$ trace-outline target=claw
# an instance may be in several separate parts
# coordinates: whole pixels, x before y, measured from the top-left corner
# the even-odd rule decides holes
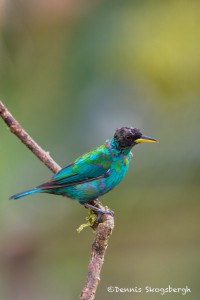
[[[110,210],[100,210],[102,211],[98,211],[97,216],[97,222],[99,222],[103,214],[108,214],[112,216],[113,218],[114,214],[114,211]]]

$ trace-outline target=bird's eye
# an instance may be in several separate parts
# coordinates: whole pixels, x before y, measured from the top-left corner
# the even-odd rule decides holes
[[[126,136],[126,140],[131,140],[133,138],[130,136]]]

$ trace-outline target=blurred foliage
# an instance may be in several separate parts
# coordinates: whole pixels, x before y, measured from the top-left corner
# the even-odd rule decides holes
[[[63,166],[91,148],[100,144],[107,138],[112,136],[116,127],[125,126],[139,127],[144,133],[160,140],[158,145],[140,145],[134,149],[133,163],[125,180],[114,191],[103,197],[102,201],[115,211],[116,227],[110,242],[96,299],[133,299],[132,294],[108,293],[107,286],[132,287],[143,287],[147,285],[157,287],[166,287],[170,284],[175,287],[190,286],[192,293],[186,295],[187,299],[197,299],[199,295],[199,209],[200,149],[199,130],[200,88],[199,84],[200,72],[200,4],[197,0],[185,1],[129,1],[71,1],[24,1],[0,0],[0,84],[1,98],[18,120],[40,145],[50,152],[56,161]],[[45,167],[13,136],[1,121],[0,128],[1,199],[0,222],[1,226],[0,243],[0,299],[9,300],[38,299],[77,299],[84,282],[93,234],[91,230],[84,230],[79,236],[75,229],[85,221],[86,212],[81,206],[67,199],[51,196],[40,195],[13,202],[6,201],[9,196],[45,181],[51,176],[50,171]],[[155,294],[134,294],[136,299],[154,299]],[[182,298],[180,294],[168,294],[165,299]]]

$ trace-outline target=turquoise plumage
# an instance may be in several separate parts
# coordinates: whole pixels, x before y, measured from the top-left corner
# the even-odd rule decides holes
[[[154,142],[157,140],[142,135],[138,129],[130,127],[123,127],[116,130],[114,137],[108,140],[102,145],[91,151],[81,156],[74,161],[74,163],[68,165],[62,169],[47,182],[35,188],[12,196],[10,199],[17,199],[30,194],[39,193],[47,193],[65,196],[76,200],[80,203],[101,213],[111,213],[111,210],[101,210],[90,204],[91,201],[96,199],[109,191],[119,184],[124,177],[129,167],[131,159],[131,150],[134,145],[143,142]]]

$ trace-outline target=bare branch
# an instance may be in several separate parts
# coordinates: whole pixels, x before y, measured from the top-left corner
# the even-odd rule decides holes
[[[10,131],[18,137],[21,141],[23,143],[44,163],[52,172],[57,173],[61,168],[51,157],[48,152],[47,152],[40,147],[30,136],[22,127],[7,109],[4,104],[0,101],[0,115],[4,121],[10,129]]]
[[[114,228],[114,220],[113,216],[106,214],[104,214],[102,218],[103,218],[103,222],[98,224],[96,232],[96,236],[92,246],[90,261],[88,267],[88,271],[85,285],[82,291],[80,296],[80,300],[91,300],[95,299],[95,295],[98,285],[100,281],[100,275],[101,271],[104,261],[105,253],[107,249],[108,244],[108,240]],[[95,206],[102,209],[105,209],[99,202],[95,201]]]
[[[91,254],[86,281],[85,285],[81,293],[80,298],[82,300],[91,300],[95,299],[96,292],[100,279],[100,275],[101,271],[104,261],[105,254],[108,244],[108,240],[111,234],[114,227],[114,218],[110,215],[105,214],[102,218],[102,223],[97,223],[96,228],[95,226],[96,233],[94,241],[92,245]],[[0,100],[0,115],[4,121],[10,129],[10,131],[14,134],[41,160],[53,173],[57,173],[61,168],[51,157],[48,152],[44,151],[30,136],[22,127],[7,109],[4,104]],[[102,209],[106,209],[98,201],[94,201],[96,206]]]

